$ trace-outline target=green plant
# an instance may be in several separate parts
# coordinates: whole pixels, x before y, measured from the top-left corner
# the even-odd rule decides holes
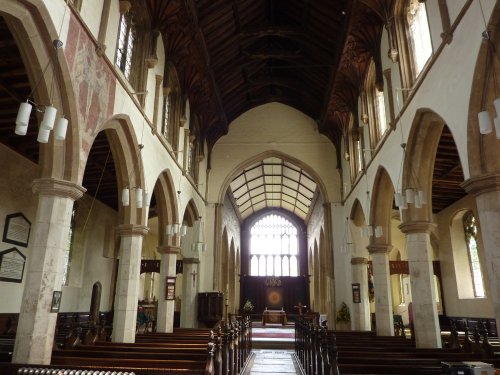
[[[336,315],[336,322],[341,323],[341,322],[348,323],[350,322],[350,313],[349,308],[344,301],[341,305]]]
[[[250,300],[246,300],[245,304],[243,305],[242,310],[245,313],[249,313],[253,312],[254,308],[254,306],[251,302]]]

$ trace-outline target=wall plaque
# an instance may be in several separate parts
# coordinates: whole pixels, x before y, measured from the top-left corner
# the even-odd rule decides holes
[[[361,303],[361,297],[360,284],[358,283],[354,283],[353,282],[352,287],[353,303]]]
[[[22,281],[24,270],[26,258],[17,248],[12,248],[7,250],[0,252],[0,281],[14,282],[21,283]]]
[[[168,300],[175,300],[175,286],[176,278],[174,277],[167,277],[166,280],[166,292],[165,299]]]
[[[21,213],[8,214],[6,217],[3,235],[3,242],[9,243],[25,247],[27,247],[29,239],[31,224],[29,220]]]
[[[61,301],[62,295],[62,291],[53,291],[53,295],[51,304],[51,308],[50,312],[59,312]]]

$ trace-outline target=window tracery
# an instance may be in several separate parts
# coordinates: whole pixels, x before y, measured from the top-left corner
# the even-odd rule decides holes
[[[252,227],[250,231],[251,235],[250,246],[250,275],[255,276],[298,276],[298,231],[295,225],[285,218],[276,214],[269,214],[258,221]]]

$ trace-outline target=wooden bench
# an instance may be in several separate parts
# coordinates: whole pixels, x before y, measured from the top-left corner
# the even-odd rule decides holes
[[[413,340],[406,339],[399,337],[378,337],[373,332],[329,331],[310,322],[296,322],[296,352],[301,366],[305,374],[331,375],[348,374],[407,374],[412,375],[435,374],[442,374],[442,362],[479,361],[477,354],[471,351],[467,352],[461,352],[456,349],[417,349]],[[497,364],[497,359],[489,360],[480,359],[485,362]]]

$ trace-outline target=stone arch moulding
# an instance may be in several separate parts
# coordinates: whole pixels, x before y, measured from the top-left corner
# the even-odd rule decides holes
[[[329,202],[328,193],[323,181],[313,168],[303,162],[302,161],[282,152],[274,150],[269,150],[254,156],[241,163],[232,170],[228,175],[222,185],[219,194],[219,202],[224,202],[224,197],[231,182],[236,175],[246,167],[270,157],[277,157],[289,162],[305,170],[315,181],[325,202]]]
[[[187,225],[191,227],[195,225],[193,224],[200,218],[200,214],[198,209],[193,199],[190,199],[184,210],[183,221]]]
[[[476,63],[470,98],[468,116],[467,141],[467,151],[470,177],[472,178],[484,175],[492,175],[500,173],[500,159],[498,143],[494,130],[489,134],[483,135],[479,133],[478,113],[484,110],[488,110],[492,114],[496,113],[492,103],[499,95],[494,88],[495,84],[490,76],[491,72],[485,69],[490,65],[490,69],[498,72],[500,69],[500,63],[497,58],[492,58],[491,53],[491,48],[494,47],[496,51],[500,51],[500,40],[499,36],[500,30],[500,3],[497,1],[486,29],[490,31],[490,44],[483,41],[480,47]]]
[[[372,191],[369,216],[370,216],[370,223],[373,227],[378,226],[382,226],[382,234],[380,237],[372,236],[373,243],[382,244],[390,244],[390,235],[393,201],[394,191],[394,187],[387,170],[383,167],[379,167],[376,174]]]
[[[109,119],[95,135],[101,131],[105,131],[114,161],[116,167],[118,195],[121,195],[122,188],[129,187],[145,187],[144,168],[139,152],[138,142],[130,118],[126,115],[117,115]],[[146,225],[146,214],[147,208],[145,204],[142,209],[136,208],[134,199],[130,199],[130,205],[125,207],[119,203],[119,215],[121,224],[129,224]],[[83,178],[83,168],[80,180]],[[86,156],[88,159],[88,152]]]
[[[177,206],[177,200],[175,192],[175,187],[172,178],[170,170],[166,169],[158,177],[153,190],[155,196],[157,207],[159,234],[159,244],[166,244],[167,240],[165,228],[167,224],[173,224],[179,222],[179,216]]]
[[[362,227],[366,222],[366,215],[364,211],[363,206],[357,197],[352,204],[351,207],[349,218],[354,224],[357,227]]]
[[[40,22],[51,18],[50,13],[42,1],[32,1],[32,6],[27,6],[22,2],[15,0],[3,0],[0,6],[0,16],[4,18],[16,42],[32,87],[35,82],[37,86],[33,98],[38,103],[47,103],[52,101],[58,110],[58,116],[63,112],[69,123],[68,129],[65,141],[56,141],[51,136],[48,143],[40,147],[39,164],[41,168],[41,177],[50,177],[78,183],[81,141],[79,134],[77,107],[69,71],[68,62],[62,52],[58,53],[52,65],[52,69],[42,77],[40,76],[48,60],[53,58],[54,48],[52,44],[53,40],[58,39],[58,31],[56,25],[51,22]],[[56,84],[52,86],[54,70],[57,75]],[[68,8],[66,17],[70,17],[70,12]]]
[[[413,205],[409,205],[407,210],[403,210],[403,221],[421,221],[432,222],[432,183],[435,159],[438,146],[441,135],[445,122],[441,116],[429,109],[425,108],[417,109],[409,134],[403,165],[402,178],[402,190],[416,182],[419,184],[419,188],[424,190],[427,194],[427,204],[423,205],[422,208],[416,209]]]

